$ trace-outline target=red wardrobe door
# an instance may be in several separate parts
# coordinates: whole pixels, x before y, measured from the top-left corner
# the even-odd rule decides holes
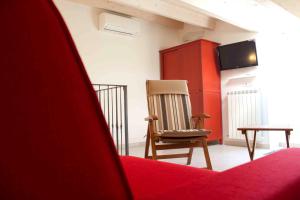
[[[162,79],[169,79],[188,80],[189,92],[198,92],[202,86],[202,80],[201,76],[202,76],[200,55],[200,48],[199,43],[192,43],[186,45],[175,48],[169,51],[165,51],[161,52],[162,72]]]
[[[202,78],[201,62],[200,55],[201,55],[199,43],[191,43],[180,49],[181,62],[182,73],[181,78],[182,76],[182,79],[188,80],[188,85],[190,93],[194,93],[193,94],[197,93],[201,90],[202,86]]]
[[[221,96],[220,92],[205,92],[203,93],[203,97],[204,113],[210,114],[211,118],[206,120],[205,119],[204,126],[207,129],[213,130],[212,131],[209,137],[209,140],[221,140],[222,136],[222,127],[221,108]]]
[[[197,115],[203,113],[204,108],[203,105],[203,93],[201,92],[197,92],[197,91],[195,92],[190,92],[190,97],[192,108],[192,113],[193,115]]]
[[[220,85],[220,70],[219,72],[216,56],[216,47],[219,45],[216,43],[204,40],[202,40],[201,43],[201,63],[203,74],[202,78],[203,80],[203,90],[206,91],[219,91],[221,90]]]
[[[222,136],[221,106],[220,83],[220,73],[218,69],[216,58],[216,48],[218,44],[216,43],[205,40],[198,40],[193,42],[182,45],[161,51],[161,79],[179,79],[188,80],[188,84],[193,114],[196,115],[201,113],[205,113],[211,115],[212,119],[207,119],[205,123],[205,128],[213,130],[208,139],[209,141],[216,140],[221,140]]]
[[[180,76],[182,73],[183,68],[182,68],[180,64],[181,62],[180,53],[178,49],[175,49],[170,51],[162,53],[161,54],[161,65],[163,66],[161,69],[161,73],[162,79],[180,79]]]

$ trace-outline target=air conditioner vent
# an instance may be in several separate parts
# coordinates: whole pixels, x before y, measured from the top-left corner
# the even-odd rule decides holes
[[[99,15],[99,30],[111,31],[112,32],[118,33],[123,35],[134,36],[140,33],[140,25],[138,21],[136,19],[128,17],[118,15],[104,12]]]

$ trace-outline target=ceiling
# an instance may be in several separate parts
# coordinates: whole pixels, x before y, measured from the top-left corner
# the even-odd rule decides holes
[[[300,0],[164,0],[175,4],[179,4],[182,6],[186,6],[197,11],[212,17],[236,26],[246,30],[255,32],[276,30],[283,30],[296,29],[300,31],[300,17],[295,16],[296,13],[300,15]]]
[[[300,1],[298,0],[272,0],[272,1],[280,6],[289,12],[296,16],[300,18]]]
[[[188,8],[183,7],[174,3],[171,3],[166,0],[69,0],[71,1],[83,4],[94,7],[112,11],[125,14],[134,17],[156,22],[170,27],[182,29],[186,27],[186,24],[192,25],[194,27],[199,27],[208,29],[212,30],[215,26],[216,20],[200,12],[192,10]]]
[[[153,21],[176,28],[183,28],[187,24],[206,29],[214,30],[217,19],[249,31],[257,32],[265,30],[277,30],[300,29],[300,0],[70,0],[75,2],[85,4],[91,6],[127,14],[131,16]]]

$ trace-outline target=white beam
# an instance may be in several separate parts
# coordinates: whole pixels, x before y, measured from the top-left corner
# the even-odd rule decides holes
[[[285,9],[289,12],[295,15],[300,18],[300,1],[298,0],[271,0],[274,2]]]
[[[249,31],[253,31],[257,32],[262,30],[271,29],[277,30],[279,26],[281,30],[282,29],[294,27],[300,23],[290,14],[270,0],[165,0],[165,1],[196,11],[203,13],[214,18],[216,18],[231,24]]]
[[[221,0],[166,0],[166,1],[174,3],[180,6],[184,7],[200,12],[204,13],[207,15],[226,22],[239,27],[246,30],[251,31],[256,31],[259,29],[258,26],[259,19],[261,15],[262,10],[260,5],[254,1],[250,0],[231,0],[227,1]]]
[[[214,29],[215,25],[215,20],[197,11],[192,10],[173,3],[165,0],[107,0],[110,2],[119,4],[138,9],[147,12],[173,19],[189,24],[202,27],[208,29]]]
[[[184,26],[183,22],[182,22],[172,19],[154,14],[149,12],[145,12],[136,8],[124,5],[106,0],[68,0],[70,1],[90,6],[103,9],[109,10],[120,13],[126,14],[131,16],[158,23],[169,27],[178,29],[182,29]]]

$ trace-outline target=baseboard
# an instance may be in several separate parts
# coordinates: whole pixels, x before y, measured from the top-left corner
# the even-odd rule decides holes
[[[129,143],[129,148],[132,147],[136,147],[145,146],[145,142],[132,142],[134,143]]]
[[[225,141],[224,139],[224,143],[225,145],[238,146],[243,147],[247,147],[246,141],[245,140],[235,139],[226,139]],[[261,143],[257,142],[256,145],[257,148],[262,148],[266,149],[270,148],[270,145],[269,144]],[[251,145],[251,147],[253,142],[252,140],[249,141]]]
[[[290,147],[293,147],[300,148],[300,144],[298,143],[290,143]],[[286,147],[286,142],[279,142],[279,146],[282,147]]]

